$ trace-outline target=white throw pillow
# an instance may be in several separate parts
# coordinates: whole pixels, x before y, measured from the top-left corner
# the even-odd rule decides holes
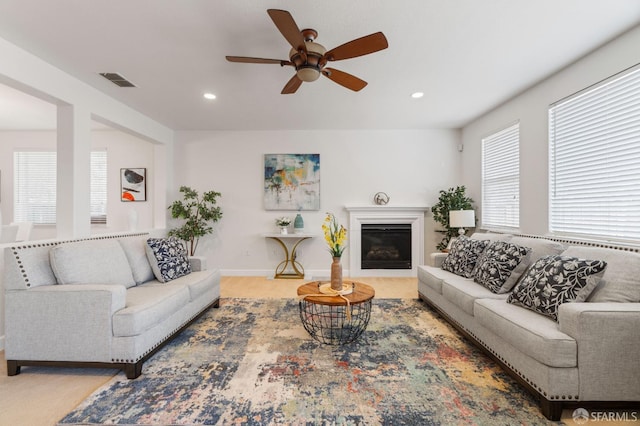
[[[640,302],[640,253],[607,248],[576,246],[570,246],[562,255],[589,258],[596,258],[601,259],[607,262],[608,266],[601,280],[586,302],[617,302],[622,303],[627,302],[636,303]]]
[[[52,248],[49,253],[51,267],[59,284],[102,284],[123,285],[128,288],[135,285],[130,266],[124,251],[116,239],[101,239],[61,244]]]
[[[146,244],[147,237],[144,236],[140,237],[126,237],[118,239],[128,259],[132,272],[136,284],[141,284],[155,279],[154,273],[147,257],[146,251],[147,243]]]

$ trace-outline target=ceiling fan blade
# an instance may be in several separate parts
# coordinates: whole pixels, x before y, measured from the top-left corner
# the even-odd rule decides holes
[[[267,12],[280,32],[293,48],[297,51],[303,50],[306,53],[306,47],[303,36],[293,18],[288,11],[276,9],[268,9]]]
[[[388,47],[388,43],[386,38],[382,32],[378,32],[373,34],[356,39],[341,45],[325,53],[324,58],[329,61],[334,61],[347,59],[369,54],[382,50]]]
[[[230,62],[246,63],[267,64],[278,64],[282,66],[288,65],[292,65],[292,63],[286,60],[271,59],[257,58],[250,57],[230,56],[226,56],[226,59]]]
[[[295,75],[287,82],[282,91],[281,94],[291,94],[295,93],[300,86],[301,86],[302,82],[297,76],[297,74],[293,74]]]
[[[321,73],[334,82],[354,91],[359,91],[365,87],[368,83],[348,73],[338,70],[331,68],[324,68]]]

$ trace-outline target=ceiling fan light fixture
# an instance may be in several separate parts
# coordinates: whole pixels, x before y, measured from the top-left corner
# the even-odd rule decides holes
[[[315,81],[319,78],[320,74],[320,70],[316,67],[312,67],[308,66],[308,67],[302,66],[297,71],[297,75],[300,80],[306,82],[311,82]]]
[[[300,52],[295,49],[291,49],[289,54],[290,60],[296,68],[297,77],[304,82],[312,82],[317,80],[320,76],[321,67],[320,63],[326,51],[325,47],[313,41],[316,36],[317,38],[317,31],[310,29],[306,29],[301,31],[305,38],[305,42],[306,52]]]
[[[379,32],[355,39],[327,51],[325,47],[315,42],[318,35],[317,31],[308,28],[300,30],[290,13],[284,10],[276,9],[268,9],[267,12],[277,28],[291,47],[288,61],[284,60],[234,56],[225,56],[229,62],[265,64],[278,64],[282,66],[291,66],[296,69],[296,74],[291,77],[282,90],[280,94],[291,94],[296,92],[303,82],[312,82],[318,80],[322,73],[330,80],[354,92],[361,91],[368,83],[348,73],[331,68],[325,68],[327,62],[353,58],[374,53],[387,48],[388,43],[383,33]]]

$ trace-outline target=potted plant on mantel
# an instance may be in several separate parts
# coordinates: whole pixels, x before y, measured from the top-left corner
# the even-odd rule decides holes
[[[179,191],[183,194],[183,200],[176,200],[169,207],[173,219],[183,219],[187,221],[180,227],[169,231],[168,235],[176,237],[188,243],[189,255],[194,257],[200,237],[204,236],[213,232],[212,224],[218,221],[222,216],[221,208],[217,205],[217,197],[222,195],[218,192],[212,191],[204,192],[201,199],[198,192],[186,186],[181,186]]]
[[[445,250],[451,238],[457,236],[458,230],[449,226],[449,210],[472,210],[474,201],[465,195],[466,186],[458,186],[455,188],[450,188],[446,191],[442,190],[439,191],[440,196],[438,201],[431,209],[435,221],[445,229],[436,231],[443,233],[444,237],[436,247],[439,250]]]

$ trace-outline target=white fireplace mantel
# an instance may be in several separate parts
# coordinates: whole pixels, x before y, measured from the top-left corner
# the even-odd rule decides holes
[[[349,273],[352,277],[363,276],[417,276],[417,266],[424,263],[424,220],[425,212],[429,211],[430,207],[422,205],[405,206],[399,205],[370,205],[366,206],[358,205],[348,205],[344,207],[349,213],[349,243],[350,265]],[[411,224],[412,264],[412,269],[361,269],[361,230],[362,224],[381,224]]]

